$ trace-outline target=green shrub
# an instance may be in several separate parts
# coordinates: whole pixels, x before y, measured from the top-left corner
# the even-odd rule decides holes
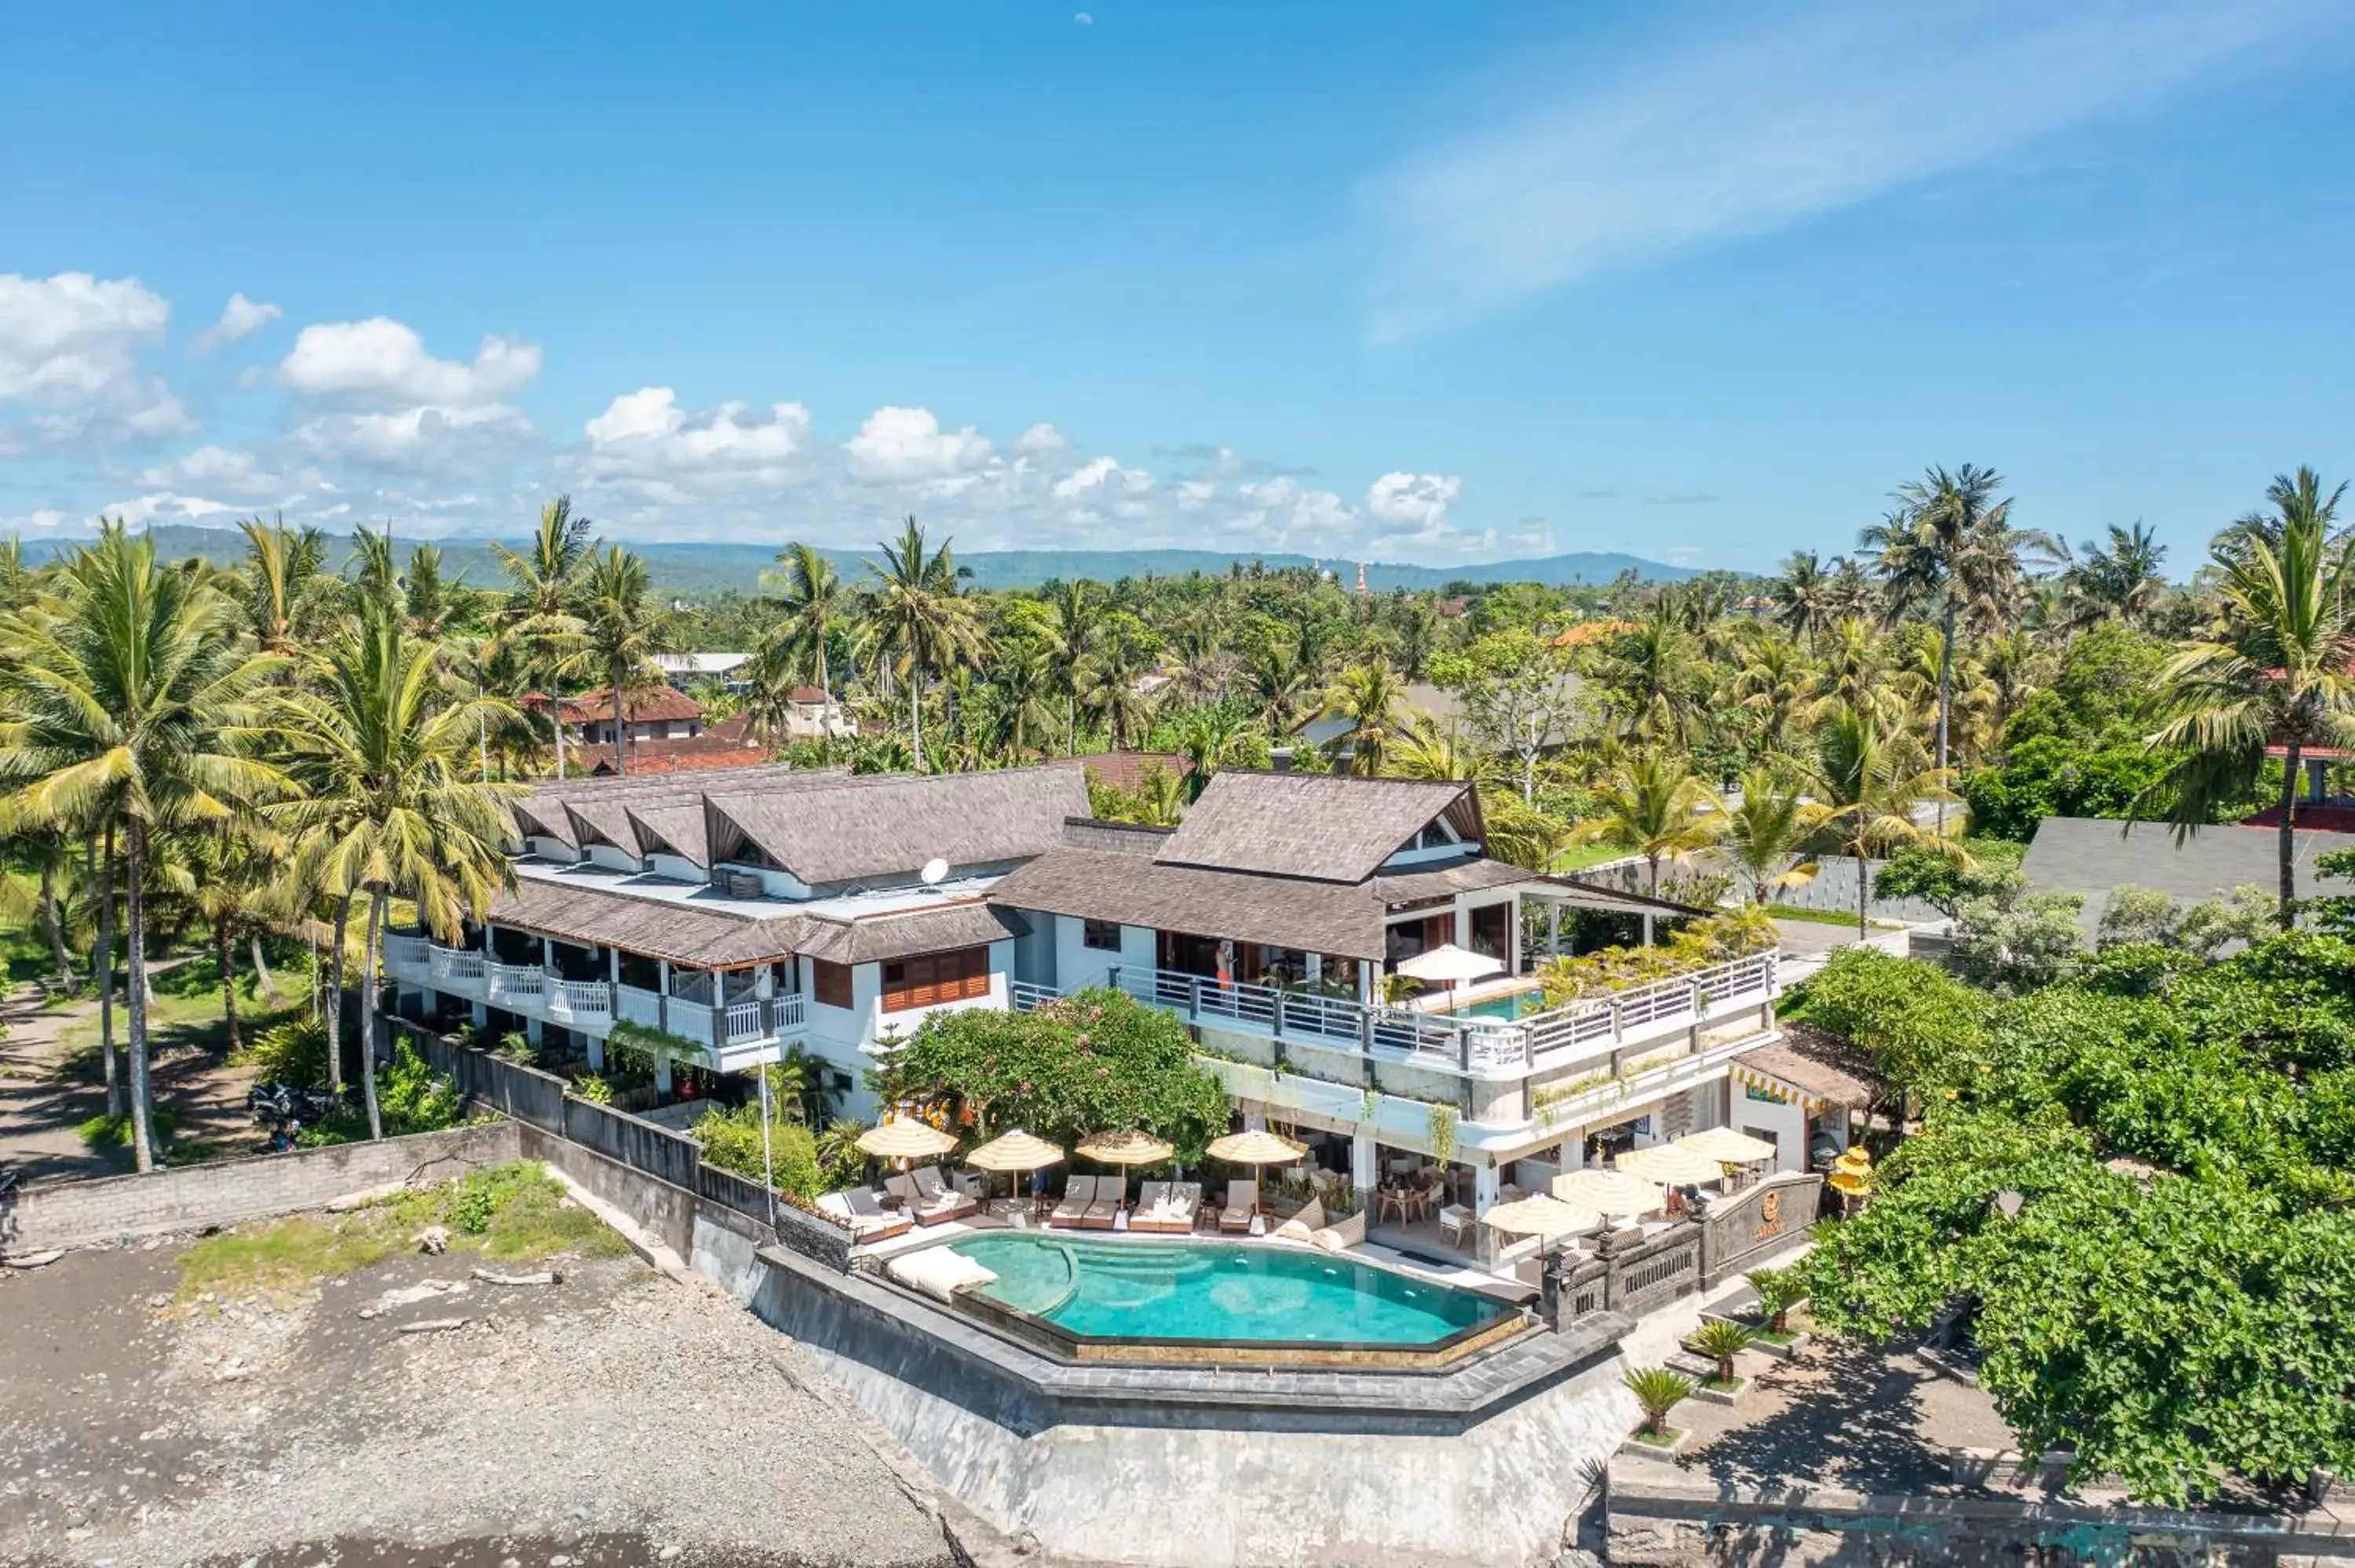
[[[758,1102],[751,1102],[731,1110],[712,1109],[689,1128],[706,1161],[760,1183],[764,1178],[764,1153]],[[773,1164],[776,1188],[806,1200],[829,1190],[827,1168],[819,1161],[815,1139],[805,1125],[779,1118],[771,1118],[767,1159]]]
[[[522,1031],[510,1031],[501,1036],[493,1048],[493,1054],[507,1061],[527,1065],[532,1062],[536,1054],[536,1049]]]
[[[83,1121],[76,1128],[79,1138],[93,1153],[131,1147],[133,1138],[131,1117],[126,1113],[101,1113]],[[151,1127],[157,1142],[170,1142],[184,1122],[178,1108],[165,1103],[151,1107]]]
[[[298,1018],[256,1033],[231,1060],[232,1065],[253,1066],[258,1082],[279,1082],[300,1087],[324,1087],[328,1082],[328,1040],[324,1022]]]
[[[1758,1331],[1748,1325],[1728,1319],[1712,1319],[1704,1323],[1686,1342],[1692,1351],[1716,1361],[1716,1379],[1721,1384],[1735,1382],[1734,1360],[1736,1356],[1754,1341]]]
[[[1696,1390],[1691,1380],[1666,1366],[1627,1370],[1623,1375],[1623,1383],[1636,1398],[1645,1416],[1645,1431],[1655,1436],[1666,1435],[1668,1414]]]
[[[611,1105],[614,1097],[614,1092],[612,1083],[602,1075],[592,1073],[584,1075],[572,1083],[571,1091],[576,1097],[587,1102],[599,1105]]]

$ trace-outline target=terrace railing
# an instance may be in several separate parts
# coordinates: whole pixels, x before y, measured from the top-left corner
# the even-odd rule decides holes
[[[485,959],[483,969],[488,980],[488,996],[491,1001],[537,1002],[544,996],[547,978],[544,970],[538,966],[514,965]]]
[[[1009,1000],[1012,1011],[1018,1012],[1031,1012],[1050,1001],[1058,1000],[1061,993],[1059,988],[1018,980],[1009,984]]]
[[[435,945],[431,948],[429,958],[429,976],[439,986],[444,989],[470,991],[482,988],[485,979],[485,956],[477,950],[453,948]]]
[[[1170,1009],[1196,1023],[1470,1075],[1503,1076],[1561,1065],[1582,1055],[1605,1056],[1630,1041],[1657,1037],[1678,1025],[1698,1022],[1723,1004],[1767,1001],[1773,995],[1775,955],[1771,952],[1718,964],[1516,1020],[1489,1019],[1358,1001],[1353,999],[1236,982],[1173,970],[1121,967],[1112,970],[1112,983],[1144,1002]],[[1018,985],[1016,1006],[1035,1006],[1047,991],[1035,986],[1027,1003]]]
[[[614,1016],[619,1020],[649,1029],[662,1030],[665,1026],[661,996],[656,992],[621,983],[614,988]]]
[[[421,978],[429,972],[432,945],[424,937],[388,934],[382,939],[384,959],[387,969],[397,976],[407,978]]]
[[[550,979],[546,985],[546,1005],[549,1017],[558,1022],[599,1025],[609,1024],[613,1017],[613,987],[607,981],[579,981]]]

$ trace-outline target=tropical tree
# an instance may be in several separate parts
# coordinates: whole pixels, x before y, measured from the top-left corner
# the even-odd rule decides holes
[[[325,534],[315,527],[289,528],[281,521],[263,524],[259,516],[238,524],[248,544],[241,573],[241,595],[248,628],[257,643],[266,652],[291,658],[299,649],[302,637],[314,620],[322,584],[333,585],[325,573],[327,543]]]
[[[653,656],[673,649],[673,620],[653,591],[645,561],[616,545],[592,558],[581,581],[579,613],[591,665],[609,686],[613,705],[617,776],[627,777],[630,740],[625,692],[629,686],[662,678]]]
[[[1404,701],[1403,683],[1389,663],[1378,660],[1349,666],[1328,691],[1323,712],[1347,720],[1349,726],[1328,746],[1337,759],[1346,750],[1349,772],[1370,777],[1380,773],[1396,735],[1399,711]]]
[[[1261,726],[1278,738],[1289,735],[1312,700],[1316,681],[1302,661],[1297,640],[1273,635],[1254,645],[1247,653],[1243,669],[1243,684]]]
[[[832,563],[813,545],[793,541],[775,557],[782,567],[781,617],[759,650],[762,660],[774,664],[777,682],[788,686],[806,673],[821,689],[832,693],[828,642],[844,613],[848,596]]]
[[[927,674],[980,660],[983,644],[971,606],[961,597],[950,542],[932,551],[918,520],[910,515],[898,540],[880,544],[883,561],[868,563],[876,579],[875,597],[867,629],[870,653],[879,665],[888,665],[904,684],[908,694],[911,745],[920,770],[922,767],[922,698]]]
[[[1246,720],[1224,706],[1197,707],[1187,714],[1178,730],[1178,747],[1188,763],[1185,798],[1188,801],[1198,799],[1218,768],[1228,765],[1255,733]]]
[[[2085,541],[2079,555],[2063,567],[2063,587],[2080,624],[2112,616],[2130,625],[2140,625],[2166,595],[2167,586],[2160,571],[2167,552],[2147,526],[2137,521],[2130,528],[2109,524],[2105,542]]]
[[[1712,798],[1678,756],[1653,748],[1622,759],[1614,773],[1594,793],[1595,813],[1575,831],[1579,842],[1613,843],[1631,850],[1646,862],[1646,895],[1657,897],[1661,864],[1682,866],[1715,842],[1722,829],[1722,817],[1710,810]]]
[[[1869,860],[1911,845],[1926,845],[1968,863],[1960,845],[1921,824],[1915,814],[1920,804],[1950,800],[1945,770],[1920,768],[1918,742],[1865,711],[1851,707],[1837,710],[1825,720],[1817,736],[1817,758],[1809,784],[1820,832],[1840,853],[1854,861],[1858,885],[1857,918],[1859,937],[1868,929]]]
[[[250,753],[261,738],[251,701],[277,662],[236,637],[239,609],[191,570],[159,566],[152,541],[108,522],[94,545],[77,550],[57,587],[0,620],[0,639],[16,648],[18,662],[0,725],[0,780],[16,786],[20,820],[77,832],[101,822],[120,836],[124,867],[129,1097],[134,1161],[151,1170],[155,1153],[149,1094],[145,894],[158,835],[194,825],[216,823],[285,791],[285,776]]]
[[[364,1098],[372,1139],[383,1136],[374,1068],[378,973],[387,907],[395,895],[413,903],[421,925],[453,943],[465,919],[480,919],[508,877],[500,787],[465,779],[463,772],[479,729],[505,705],[486,699],[453,700],[437,646],[410,638],[396,614],[367,610],[311,664],[305,687],[285,694],[277,726],[304,794],[275,810],[275,823],[292,845],[293,871],[298,881],[368,899],[362,952],[361,1050]]]
[[[1830,582],[1817,552],[1799,550],[1787,558],[1771,591],[1774,618],[1784,630],[1813,650],[1819,632],[1834,620]]]
[[[1048,583],[1044,593],[1051,611],[1056,645],[1054,669],[1066,698],[1066,731],[1067,755],[1076,755],[1082,670],[1095,650],[1096,634],[1103,620],[1103,604],[1094,584],[1083,578]]]
[[[1800,859],[1817,825],[1818,812],[1785,773],[1764,767],[1751,768],[1742,778],[1740,798],[1725,803],[1720,855],[1745,887],[1753,905],[1765,906],[1775,891],[1811,881],[1819,869],[1814,861]]]
[[[2178,754],[2163,780],[2173,792],[2179,836],[2211,815],[2217,800],[2255,787],[2275,750],[2281,766],[2277,801],[2278,921],[2286,931],[2296,921],[2296,807],[2302,759],[2312,750],[2355,746],[2355,551],[2329,535],[2336,494],[2318,504],[2319,483],[2304,469],[2296,478],[2279,478],[2271,491],[2277,514],[2236,524],[2216,541],[2212,550],[2221,610],[2214,629],[2180,643],[2159,676],[2166,719],[2147,744]]]
[[[562,694],[565,681],[583,669],[589,657],[584,626],[576,609],[581,577],[588,568],[593,548],[593,523],[572,513],[570,495],[560,495],[544,504],[528,548],[521,554],[496,542],[493,546],[509,582],[509,590],[494,620],[494,630],[519,651],[535,677],[543,682],[551,726],[558,779],[566,776],[566,751]]]

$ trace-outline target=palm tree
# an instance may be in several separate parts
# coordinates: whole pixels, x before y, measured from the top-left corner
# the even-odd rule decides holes
[[[1488,759],[1461,732],[1460,725],[1451,722],[1444,731],[1432,720],[1418,717],[1402,726],[1390,754],[1388,771],[1399,778],[1455,781],[1478,781],[1489,773]]]
[[[1817,826],[1841,853],[1854,860],[1858,885],[1858,929],[1860,938],[1868,928],[1869,859],[1908,845],[1924,844],[1967,864],[1961,847],[1942,833],[1923,828],[1914,816],[1919,804],[1950,800],[1945,770],[1918,768],[1919,740],[1860,709],[1847,706],[1832,713],[1818,730],[1817,762],[1807,786],[1814,798]]]
[[[1595,792],[1596,815],[1582,824],[1574,835],[1581,842],[1614,842],[1642,856],[1646,863],[1646,895],[1657,898],[1661,863],[1682,866],[1715,842],[1723,825],[1721,817],[1703,813],[1712,801],[1710,793],[1676,757],[1655,748],[1623,760],[1614,775]]]
[[[1797,645],[1780,632],[1768,631],[1753,640],[1730,690],[1742,707],[1758,717],[1758,754],[1770,757],[1783,753],[1792,726],[1806,702],[1813,673]]]
[[[421,639],[439,640],[462,612],[462,601],[472,597],[461,581],[444,577],[442,554],[439,546],[422,543],[412,550],[405,580],[406,612],[411,632]]]
[[[1348,720],[1349,727],[1329,744],[1337,758],[1347,748],[1349,772],[1369,777],[1380,774],[1395,735],[1398,712],[1404,701],[1403,684],[1388,662],[1378,660],[1351,666],[1343,673],[1327,693],[1323,713]]]
[[[1185,782],[1187,801],[1199,799],[1212,774],[1230,760],[1252,731],[1249,724],[1226,707],[1196,708],[1187,715],[1178,732],[1178,749],[1187,758],[1189,768]]]
[[[781,607],[783,618],[769,634],[761,652],[763,659],[775,663],[780,683],[789,685],[807,671],[821,689],[833,693],[827,645],[847,596],[831,562],[815,546],[793,541],[775,558],[784,567]]]
[[[562,694],[563,682],[586,663],[585,629],[575,609],[580,578],[588,567],[593,546],[593,524],[588,517],[573,515],[569,495],[559,495],[544,505],[527,553],[520,554],[499,543],[493,546],[510,582],[509,591],[494,621],[494,630],[524,652],[537,677],[545,682],[558,779],[565,777],[566,757]]]
[[[152,1169],[155,1149],[148,1086],[145,894],[156,835],[183,827],[218,822],[287,787],[282,773],[249,754],[260,737],[250,700],[276,666],[276,657],[246,646],[235,635],[240,614],[229,599],[192,573],[158,565],[152,541],[109,522],[94,545],[77,551],[58,588],[0,620],[0,639],[16,648],[19,662],[0,724],[0,778],[20,789],[16,807],[25,821],[79,832],[98,821],[121,833],[124,866],[129,1086],[134,1160],[141,1171]]]
[[[615,545],[594,557],[581,578],[579,607],[591,662],[609,685],[613,705],[617,776],[627,777],[630,739],[626,706],[626,687],[662,678],[653,656],[672,650],[674,620],[653,594],[649,571],[645,560]]]
[[[1273,638],[1251,649],[1244,664],[1244,683],[1258,722],[1269,734],[1280,737],[1290,734],[1308,704],[1315,682],[1298,657],[1297,643]]]
[[[1067,698],[1066,725],[1067,756],[1076,754],[1077,726],[1081,667],[1094,652],[1095,636],[1102,620],[1102,603],[1091,580],[1081,578],[1049,583],[1044,590],[1051,610],[1057,644],[1055,669]]]
[[[1625,738],[1668,746],[1682,746],[1694,732],[1711,680],[1700,642],[1675,602],[1659,606],[1628,631],[1614,639],[1601,662],[1597,675],[1625,718]]]
[[[361,526],[353,534],[352,591],[356,604],[391,607],[402,602],[406,591],[397,566],[389,522],[381,533]]]
[[[1053,715],[1048,701],[1055,684],[1055,645],[1033,637],[1012,642],[997,662],[991,682],[998,695],[998,723],[1004,753],[1010,760],[1021,761],[1032,748],[1034,734],[1051,735]]]
[[[1809,882],[1818,872],[1815,861],[1797,859],[1815,830],[1818,814],[1786,776],[1773,768],[1754,768],[1743,774],[1740,800],[1725,803],[1721,856],[1745,884],[1753,905],[1765,906],[1775,890]]]
[[[1114,750],[1125,749],[1133,737],[1147,726],[1156,702],[1141,686],[1142,678],[1153,671],[1152,651],[1141,623],[1134,616],[1124,613],[1108,618],[1094,652],[1076,668],[1080,707],[1105,721]]]
[[[313,662],[308,686],[285,694],[279,727],[304,795],[277,810],[277,822],[291,844],[294,877],[342,895],[364,894],[368,901],[362,961],[361,1049],[364,1097],[372,1139],[383,1136],[374,1067],[378,960],[387,904],[396,894],[414,903],[420,922],[446,941],[457,941],[464,920],[480,918],[510,874],[504,851],[503,788],[463,778],[480,726],[497,717],[504,705],[485,699],[453,700],[436,646],[410,638],[396,614],[367,610]]]
[[[258,644],[268,652],[292,657],[312,617],[325,572],[327,537],[317,527],[288,528],[280,520],[265,524],[258,516],[238,525],[247,541],[243,591],[249,629]]]
[[[2129,528],[2109,524],[2105,545],[2089,539],[2082,546],[2082,556],[2066,564],[2062,575],[2065,591],[2077,609],[2081,624],[2113,616],[2132,627],[2145,620],[2165,595],[2167,586],[2159,572],[2167,552],[2147,526],[2138,521]]]
[[[1771,594],[1776,619],[1785,630],[1813,650],[1818,632],[1834,619],[1829,583],[1817,554],[1811,551],[1795,552],[1784,564],[1782,576],[1774,584]]]
[[[879,663],[888,662],[907,686],[911,743],[918,770],[922,770],[922,698],[926,673],[979,661],[982,642],[969,604],[960,597],[950,542],[944,541],[937,551],[929,550],[923,531],[912,515],[906,517],[899,541],[881,543],[882,563],[868,563],[877,580],[875,602],[868,630],[871,650]]]
[[[2277,478],[2271,493],[2277,515],[2238,523],[2217,540],[2211,554],[2219,577],[2221,614],[2214,629],[2179,644],[2159,677],[2168,719],[2147,740],[2152,748],[2175,748],[2179,757],[2161,783],[2172,791],[2179,834],[2210,817],[2219,800],[2253,787],[2264,774],[2270,748],[2283,754],[2278,800],[2278,922],[2286,931],[2295,924],[2295,815],[2301,758],[2311,748],[2355,746],[2355,551],[2329,535],[2336,494],[2320,503],[2318,481],[2303,469],[2296,480]]]

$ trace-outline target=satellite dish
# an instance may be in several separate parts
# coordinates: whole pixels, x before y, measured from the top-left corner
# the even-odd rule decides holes
[[[938,885],[947,875],[950,869],[947,861],[939,857],[933,857],[925,863],[919,873],[921,880],[926,886]]]

